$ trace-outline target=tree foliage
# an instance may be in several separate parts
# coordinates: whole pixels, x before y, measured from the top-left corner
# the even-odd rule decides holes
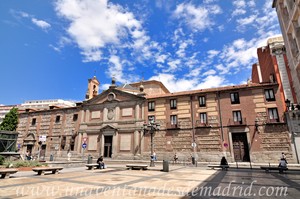
[[[18,123],[18,109],[14,107],[14,108],[11,109],[5,116],[5,117],[0,125],[0,130],[11,131],[16,131]]]

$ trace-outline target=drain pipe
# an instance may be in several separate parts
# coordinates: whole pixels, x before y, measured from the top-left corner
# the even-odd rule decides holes
[[[223,149],[224,135],[223,129],[222,118],[221,108],[220,101],[220,91],[218,91],[217,94],[218,98],[218,102],[219,116],[220,125],[221,131],[222,146]]]

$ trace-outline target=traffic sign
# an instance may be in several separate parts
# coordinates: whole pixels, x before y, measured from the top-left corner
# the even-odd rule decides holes
[[[82,147],[84,150],[87,146],[87,144],[85,143],[84,144],[83,142]]]
[[[83,143],[86,143],[88,138],[87,137],[83,137],[82,139]]]
[[[193,149],[194,148],[196,147],[196,143],[194,141],[192,144]]]

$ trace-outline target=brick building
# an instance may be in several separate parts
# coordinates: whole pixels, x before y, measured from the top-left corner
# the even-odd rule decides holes
[[[281,30],[285,44],[286,52],[289,65],[288,65],[291,71],[291,75],[293,82],[293,86],[297,97],[297,101],[293,101],[291,98],[291,102],[298,104],[300,100],[300,58],[299,60],[300,53],[299,49],[300,43],[300,35],[299,31],[300,25],[300,0],[273,0],[272,8],[276,8],[277,14],[281,29]]]
[[[80,155],[83,151],[82,144],[86,143],[85,154],[90,154],[96,157],[102,155],[115,159],[149,159],[151,148],[151,135],[143,130],[144,124],[153,119],[160,124],[160,130],[154,132],[153,144],[159,160],[171,158],[176,151],[180,159],[188,159],[192,152],[201,161],[219,161],[221,156],[226,155],[229,161],[277,162],[281,152],[286,152],[291,162],[295,162],[291,147],[289,131],[284,120],[284,107],[278,83],[251,83],[233,86],[172,93],[160,82],[154,80],[124,85],[117,87],[114,80],[109,88],[96,96],[89,89],[99,88],[99,81],[88,81],[88,91],[93,97],[81,103],[77,103],[76,107],[55,109],[20,113],[18,131],[20,135],[18,139],[22,151],[31,150],[34,154],[39,152],[41,156],[48,156],[52,154],[59,156],[65,156],[68,149]]]

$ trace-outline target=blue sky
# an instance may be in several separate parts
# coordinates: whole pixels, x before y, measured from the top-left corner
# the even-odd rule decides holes
[[[272,0],[162,0],[55,0],[51,1],[39,0],[10,0],[0,2],[0,51],[1,57],[0,66],[1,70],[0,77],[0,104],[10,105],[22,103],[26,100],[47,99],[61,99],[79,101],[84,100],[88,79],[96,75],[101,84],[100,92],[107,88],[114,76],[119,84],[134,82],[153,79],[161,81],[172,92],[245,83],[251,75],[251,65],[257,62],[256,48],[265,45],[267,38],[281,34],[275,9],[271,9]]]

